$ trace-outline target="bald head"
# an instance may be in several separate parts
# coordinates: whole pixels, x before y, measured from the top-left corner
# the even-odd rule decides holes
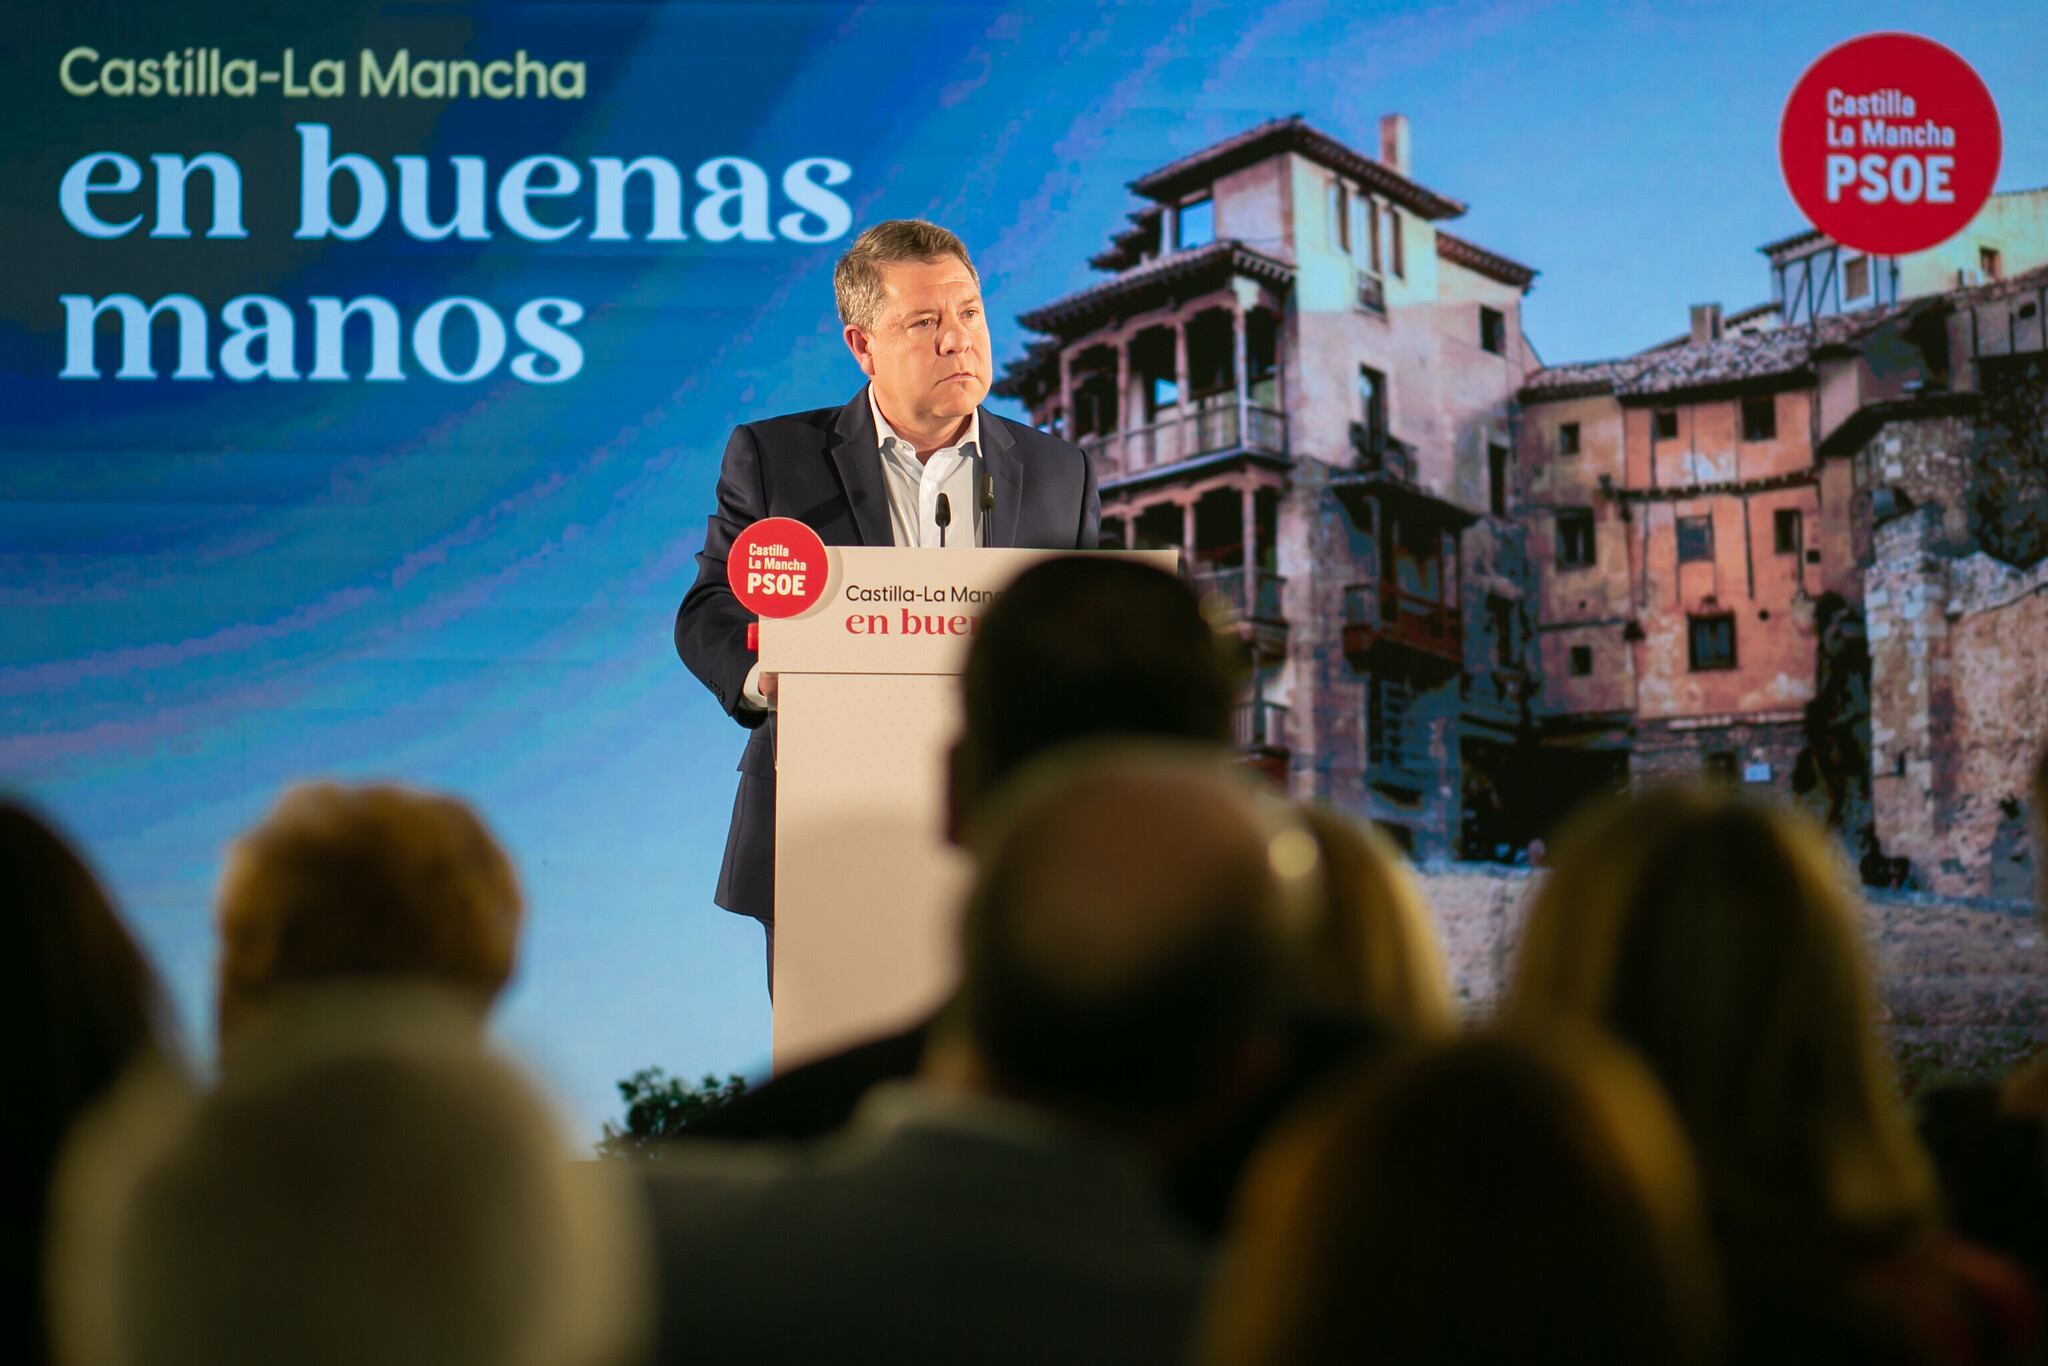
[[[1023,1098],[1096,1111],[1167,1109],[1194,1101],[1240,1050],[1263,1038],[1279,1015],[1286,937],[1284,876],[1274,868],[1274,835],[1239,777],[1212,758],[1153,748],[1119,748],[1056,759],[1024,778],[992,816],[964,931],[963,1024],[998,1086]]]

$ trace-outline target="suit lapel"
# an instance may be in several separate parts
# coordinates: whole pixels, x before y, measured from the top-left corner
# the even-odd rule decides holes
[[[993,547],[1016,547],[1022,507],[1024,484],[1022,462],[1015,449],[1014,441],[1001,420],[983,408],[980,413],[980,432],[982,455],[995,486],[995,498],[989,544]]]
[[[893,541],[876,431],[869,402],[866,386],[844,407],[834,423],[827,451],[839,474],[862,545],[891,546]]]

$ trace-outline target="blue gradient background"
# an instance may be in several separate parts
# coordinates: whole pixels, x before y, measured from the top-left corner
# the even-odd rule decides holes
[[[855,229],[886,217],[926,216],[955,227],[978,253],[1002,361],[1022,349],[1013,315],[1088,281],[1087,259],[1123,221],[1129,178],[1263,119],[1294,111],[1367,150],[1383,111],[1411,117],[1416,179],[1473,206],[1455,231],[1542,270],[1525,324],[1547,362],[1627,352],[1683,330],[1688,303],[1717,299],[1733,310],[1767,297],[1760,243],[1800,226],[1775,167],[1776,116],[1799,71],[1825,48],[1863,31],[1902,28],[1948,43],[1980,70],[2007,129],[2000,189],[2048,184],[2048,10],[2029,4],[1780,6],[963,4],[395,4],[318,6],[280,19],[224,5],[8,5],[0,299],[0,780],[48,808],[82,841],[168,975],[195,1042],[207,1036],[210,898],[221,849],[294,778],[389,776],[468,795],[515,854],[532,903],[531,933],[503,1028],[564,1094],[583,1133],[617,1110],[613,1081],[647,1063],[689,1073],[764,1068],[769,1034],[758,929],[710,906],[741,735],[673,656],[671,617],[691,576],[725,432],[739,419],[844,401],[860,381],[830,315],[830,244],[415,243],[391,225],[362,243],[296,243],[296,120],[330,123],[338,150],[488,158],[664,154],[683,168],[729,153],[778,169],[809,155],[848,161]],[[479,384],[61,383],[61,292],[192,293],[213,308],[240,291],[306,296],[385,294],[408,316],[433,298],[472,293],[510,313],[537,295],[582,300],[584,371],[565,385],[527,386],[500,372]],[[195,44],[273,60],[410,47],[416,55],[577,57],[589,63],[590,96],[579,103],[70,99],[57,88],[57,57],[76,43],[139,56]],[[57,213],[57,179],[79,155],[227,150],[244,166],[250,239],[88,242]]]

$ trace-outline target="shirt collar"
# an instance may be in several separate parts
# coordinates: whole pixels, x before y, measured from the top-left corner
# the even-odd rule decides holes
[[[867,391],[877,437],[877,450],[886,456],[889,442],[895,441],[901,444],[912,465],[918,464],[915,450],[907,440],[900,437],[882,414],[875,396],[874,389],[871,383]],[[977,406],[970,418],[970,425],[962,441],[934,452],[934,459],[942,451],[957,450],[972,443],[979,451],[979,407]]]

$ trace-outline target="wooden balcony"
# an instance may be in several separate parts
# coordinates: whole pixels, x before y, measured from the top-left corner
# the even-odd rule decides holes
[[[1287,774],[1289,754],[1287,735],[1287,707],[1262,699],[1239,702],[1233,710],[1233,738],[1239,761],[1277,783],[1284,783]]]
[[[1109,483],[1203,456],[1241,450],[1284,456],[1287,446],[1287,420],[1278,410],[1233,402],[1196,404],[1184,411],[1166,410],[1155,421],[1118,433],[1089,434],[1077,441],[1094,461],[1099,481]]]
[[[1389,582],[1352,584],[1346,587],[1343,641],[1345,653],[1355,661],[1388,660],[1457,670],[1464,661],[1460,611],[1451,604],[1401,591]]]
[[[1285,655],[1288,627],[1282,612],[1282,595],[1287,579],[1268,570],[1230,567],[1195,573],[1191,583],[1199,595],[1219,599],[1230,612],[1230,628],[1244,641],[1256,656],[1275,660]]]

